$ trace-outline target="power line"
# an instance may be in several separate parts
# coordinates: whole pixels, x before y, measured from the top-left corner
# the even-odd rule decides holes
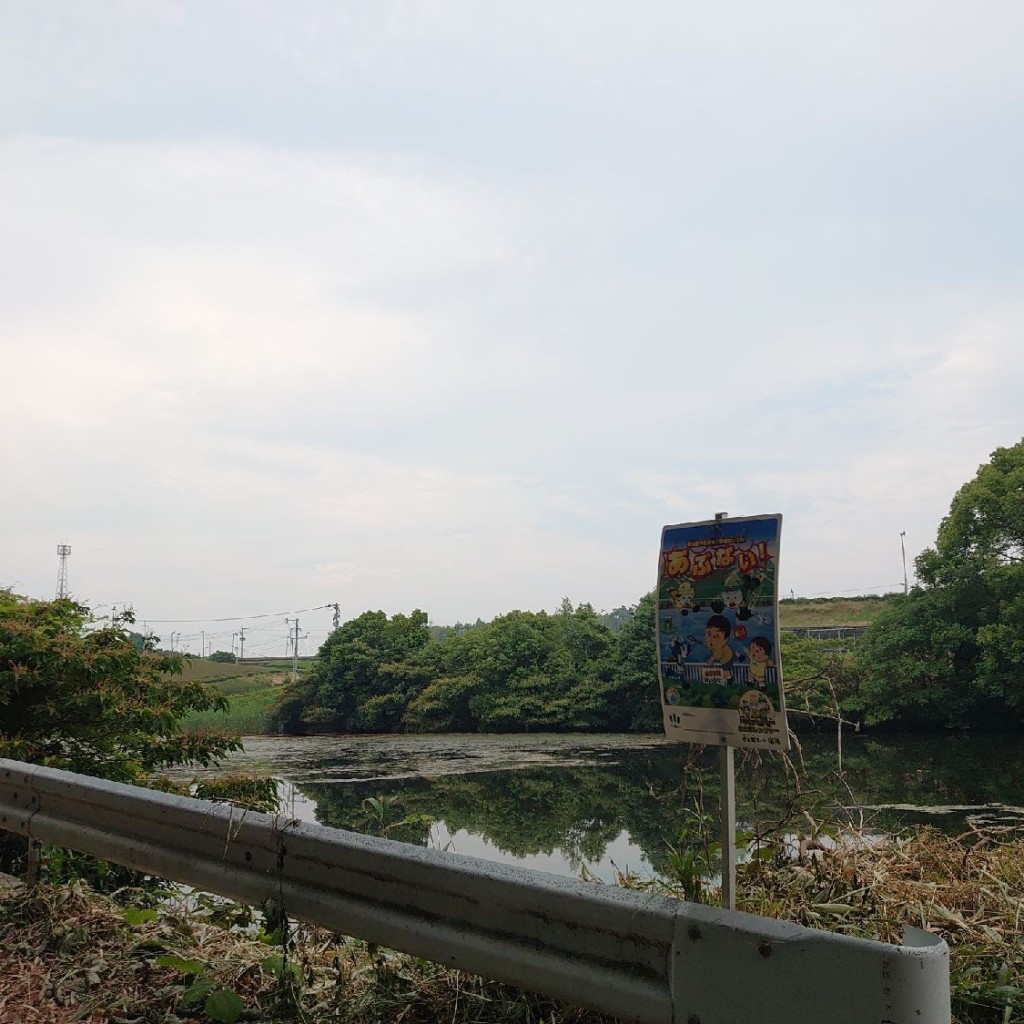
[[[903,585],[901,582],[894,584],[890,584],[866,586],[844,590],[833,590],[803,595],[808,597],[823,596],[830,596],[838,594],[854,593],[863,594],[873,591],[886,590],[890,589],[894,591],[902,589]]]
[[[252,615],[244,615],[227,617],[195,618],[183,618],[159,620],[145,619],[149,623],[163,624],[182,623],[227,622],[255,619],[289,616],[326,609],[333,609],[335,604],[327,604],[308,608],[271,613],[263,613]]]

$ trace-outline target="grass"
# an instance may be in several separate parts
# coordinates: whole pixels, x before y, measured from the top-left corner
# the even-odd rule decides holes
[[[249,687],[226,694],[229,706],[226,712],[193,712],[181,720],[181,727],[184,732],[193,734],[212,731],[223,732],[239,736],[250,736],[270,733],[269,710],[280,695],[280,686],[266,683],[265,676],[262,682],[255,682]]]
[[[286,669],[278,667],[276,662],[249,664],[218,663],[196,658],[186,661],[182,679],[187,680],[198,680],[208,683],[227,698],[229,707],[226,712],[195,712],[182,718],[181,727],[184,732],[193,734],[212,731],[223,732],[238,736],[267,734],[271,732],[268,712],[280,694],[280,688],[290,677],[290,661]]]
[[[820,842],[825,834],[816,825],[800,844],[767,844],[761,847],[762,858],[740,866],[737,873],[737,910],[834,932],[899,944],[908,925],[941,935],[949,945],[953,1020],[959,1024],[1003,1024],[1024,1019],[1024,839],[995,831],[972,831],[955,838],[927,829],[890,836],[867,836],[857,829],[840,832],[834,842]],[[627,877],[619,880],[629,888],[674,893],[674,885]]]
[[[129,906],[77,884],[0,890],[0,1021],[34,1024],[164,1021],[187,1019],[217,1020],[191,997],[197,987],[234,993],[243,1008],[244,1019],[269,1022],[302,1020],[309,1024],[435,1024],[439,1019],[454,1024],[528,1024],[614,1024],[611,1017],[566,1006],[461,972],[304,925],[292,931],[286,954],[281,945],[270,945],[252,912],[222,900],[203,900],[191,907],[164,904],[155,909]]]
[[[263,664],[256,665],[213,662],[200,658],[186,658],[180,678],[185,681],[199,681],[218,684],[232,680],[249,678],[276,674],[280,675],[282,671]]]
[[[740,893],[741,909],[833,931],[899,943],[905,926],[910,925],[940,934],[950,946],[955,1018],[962,1021],[1021,1020],[1024,1013],[1024,925],[1021,921],[1024,890],[1024,840],[1011,840],[995,831],[976,831],[954,838],[926,829],[870,843],[854,832],[843,849],[799,863],[752,869]]]
[[[851,598],[801,599],[780,601],[779,610],[780,625],[786,627],[859,626],[869,625],[889,604],[888,596]]]
[[[209,684],[226,697],[245,694],[278,686],[284,683],[285,679],[281,674],[262,673],[244,676],[238,676],[223,680],[214,681]]]
[[[218,988],[235,994],[245,1009],[245,1019],[267,1022],[303,1019],[307,1024],[612,1024],[608,1017],[305,925],[295,929],[285,950],[271,945],[251,910],[214,898],[201,897],[187,907],[164,903],[154,909],[124,908],[124,896],[152,908],[152,894],[120,893],[122,902],[87,889],[79,882],[33,890],[0,885],[0,1020],[47,1024],[66,1021],[158,1021],[193,1015],[189,994],[204,980],[205,990]],[[907,924],[941,934],[950,947],[955,1024],[1005,1024],[1024,1015],[1024,839],[993,830],[950,837],[928,830],[868,842],[849,833],[833,850],[812,842],[801,843],[799,857],[786,853],[782,845],[766,847],[772,854],[766,859],[740,867],[739,909],[812,927],[898,943]],[[629,886],[666,892],[665,884],[622,879]]]

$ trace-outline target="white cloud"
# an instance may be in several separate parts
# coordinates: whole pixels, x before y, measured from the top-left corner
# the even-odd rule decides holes
[[[914,553],[930,541],[953,493],[995,446],[1019,441],[1024,321],[1019,292],[1019,141],[1007,131],[1024,83],[1015,49],[1022,8],[998,3],[985,17],[922,5],[839,8],[665,5],[642,16],[613,4],[519,6],[497,12],[472,5],[312,5],[283,14],[276,5],[159,3],[46,15],[20,8],[0,49],[0,347],[7,423],[0,450],[9,499],[0,510],[0,578],[47,593],[56,540],[73,541],[73,575],[94,599],[131,597],[148,614],[298,607],[344,598],[346,609],[427,607],[439,622],[571,599],[608,607],[634,601],[649,586],[659,526],[715,513],[785,512],[784,582],[805,593],[896,581],[893,540],[905,528]]]

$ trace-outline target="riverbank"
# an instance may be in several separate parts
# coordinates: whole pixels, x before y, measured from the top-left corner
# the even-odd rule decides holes
[[[611,1019],[317,929],[300,927],[291,932],[287,952],[261,929],[250,910],[219,900],[202,900],[196,905],[157,903],[139,890],[124,890],[112,898],[78,884],[0,890],[0,1024],[55,1024],[74,1021],[258,1020],[264,1022],[302,1019],[312,1024],[376,1024],[401,1019],[404,1024],[535,1021],[557,1024],[610,1024]],[[739,872],[739,909],[839,932],[897,942],[907,924],[939,933],[950,944],[954,1019],[959,1024],[983,1024],[1019,1020],[1024,1012],[1024,841],[994,830],[950,838],[927,830],[865,842],[852,835],[829,851],[812,830],[801,845],[768,843],[766,860],[756,858]],[[678,894],[680,888],[656,882],[659,893]],[[651,887],[654,883],[622,878],[622,884]]]

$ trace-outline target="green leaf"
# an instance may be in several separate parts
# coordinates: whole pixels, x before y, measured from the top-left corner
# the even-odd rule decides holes
[[[124,910],[123,917],[127,924],[134,927],[143,923],[155,921],[158,917],[157,910],[146,908],[129,907]]]
[[[812,904],[813,909],[820,913],[835,916],[846,916],[853,910],[852,906],[846,904],[830,903]]]
[[[233,1024],[241,1014],[244,1008],[243,1002],[235,992],[229,989],[221,988],[211,993],[205,1003],[204,1010],[209,1017],[220,1024]]]
[[[149,953],[166,950],[166,946],[164,942],[151,938],[143,938],[135,947],[135,951],[145,953]]]
[[[266,957],[263,961],[261,965],[263,969],[279,977],[284,970],[285,958],[279,954]]]
[[[205,967],[197,961],[192,959],[185,959],[176,955],[169,954],[158,957],[155,962],[158,967],[168,967],[178,971],[184,974],[200,976],[205,975]]]
[[[294,983],[300,983],[302,979],[301,969],[296,962],[287,960],[283,955],[277,954],[265,958],[262,962],[262,967],[267,971],[272,974],[280,981],[290,978]]]
[[[181,998],[181,1002],[183,1007],[189,1008],[197,1006],[201,1003],[216,985],[216,981],[208,977],[200,977],[184,992]]]

